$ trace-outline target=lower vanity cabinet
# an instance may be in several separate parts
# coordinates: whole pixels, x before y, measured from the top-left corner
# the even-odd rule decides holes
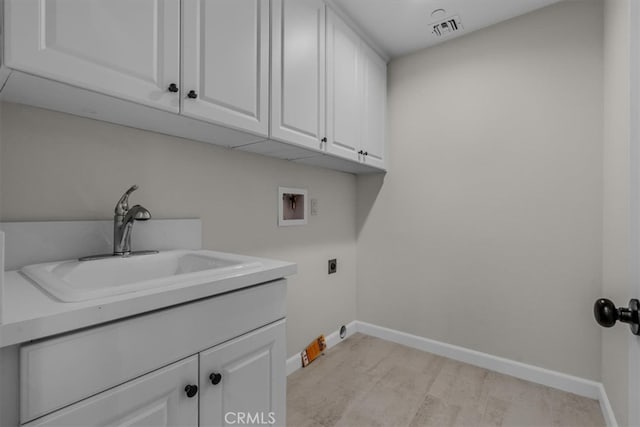
[[[286,279],[272,281],[203,299],[43,339],[22,344],[12,369],[20,373],[15,389],[19,389],[19,421],[7,425],[38,426],[169,426],[286,425],[286,335]]]
[[[183,427],[241,425],[286,425],[286,372],[285,363],[286,351],[285,320],[283,319],[132,380],[23,425],[24,427],[119,426],[179,426]]]

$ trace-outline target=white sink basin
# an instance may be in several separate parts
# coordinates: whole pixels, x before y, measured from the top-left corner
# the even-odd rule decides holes
[[[65,302],[77,302],[170,285],[197,279],[210,281],[241,275],[258,270],[262,267],[261,263],[251,258],[202,250],[173,250],[150,255],[134,256],[125,258],[117,257],[86,261],[72,260],[31,265],[23,267],[21,271],[46,291]]]

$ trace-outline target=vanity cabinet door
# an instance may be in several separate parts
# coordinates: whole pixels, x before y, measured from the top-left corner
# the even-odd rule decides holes
[[[281,320],[229,342],[200,353],[200,426],[220,426],[238,424],[286,426],[286,370],[285,365],[286,353],[285,320]]]
[[[128,100],[177,113],[179,109],[179,95],[169,89],[171,84],[179,85],[180,47],[180,0],[45,0],[5,0],[5,62],[8,67],[119,98]]]
[[[188,397],[185,387],[197,385],[198,377],[198,356],[193,356],[153,372],[65,408],[37,420],[23,425],[23,427],[61,427],[120,426],[124,427],[143,426],[163,427],[168,426],[198,427],[198,393],[191,389],[192,396]]]
[[[253,132],[268,137],[269,119],[269,0],[189,0],[183,2],[182,18],[183,26],[182,53],[183,75],[181,101],[183,114],[200,120],[209,121]]]
[[[322,0],[272,0],[271,91],[271,138],[316,150],[324,150],[325,126],[325,5]]]

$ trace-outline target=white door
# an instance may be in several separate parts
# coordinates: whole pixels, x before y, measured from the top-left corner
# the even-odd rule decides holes
[[[286,351],[285,320],[278,322],[206,351],[200,354],[200,426],[253,425],[269,425],[286,426],[286,371],[285,367]]]
[[[5,267],[4,264],[4,233],[0,230],[0,272],[3,272],[0,275],[0,324],[4,323],[3,322],[3,316],[4,294],[3,296],[4,288],[4,282],[3,284]]]
[[[326,37],[327,65],[327,151],[347,159],[358,160],[358,153],[361,142],[362,116],[362,77],[360,61],[360,37],[350,28],[332,11],[327,10],[327,33]]]
[[[124,427],[143,426],[163,427],[168,426],[198,427],[198,393],[192,394],[197,389],[191,389],[190,398],[185,390],[187,386],[197,386],[198,376],[198,360],[196,355],[143,376],[139,378],[53,413],[23,426],[28,427],[60,427],[120,426]]]
[[[267,137],[269,122],[269,0],[190,0],[183,2],[182,79],[181,103],[183,115],[250,131]]]
[[[364,153],[361,157],[361,162],[377,167],[385,169],[386,105],[386,64],[366,43],[361,43],[363,75],[363,117],[362,142],[361,146]]]
[[[318,150],[324,149],[325,127],[325,6],[323,0],[272,0],[272,31],[271,110],[271,138]]]
[[[631,234],[629,241],[630,255],[631,284],[628,297],[640,299],[640,228],[636,225],[640,219],[640,65],[640,4],[632,0],[628,2],[630,18],[629,24],[630,54],[629,58],[630,70],[630,128],[629,132],[630,158],[629,166],[631,179],[630,186],[629,215],[634,225],[630,226]],[[628,339],[629,352],[628,357],[627,375],[629,379],[628,413],[629,417],[629,425],[640,426],[640,336],[629,334]],[[626,301],[620,301],[620,305],[626,305]]]
[[[5,55],[6,65],[12,68],[91,90],[169,111],[178,112],[179,100],[177,93],[169,90],[170,85],[179,83],[180,49],[180,0],[45,0],[5,0],[5,18],[6,30]]]

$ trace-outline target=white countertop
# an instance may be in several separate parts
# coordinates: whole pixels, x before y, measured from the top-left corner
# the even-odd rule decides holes
[[[4,307],[2,323],[0,325],[0,347],[17,344],[144,313],[236,290],[285,277],[297,273],[297,265],[293,263],[260,258],[252,258],[262,263],[263,268],[243,275],[207,281],[201,279],[182,282],[178,284],[86,301],[70,303],[60,301],[50,296],[18,271],[7,271],[4,275]]]

